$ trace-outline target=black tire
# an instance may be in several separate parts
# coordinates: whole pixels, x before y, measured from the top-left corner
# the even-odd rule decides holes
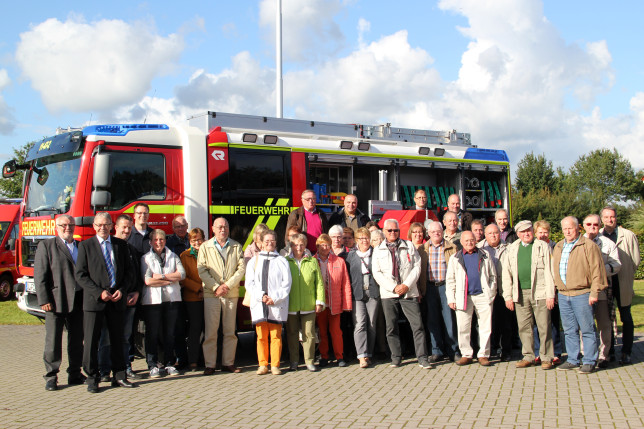
[[[13,289],[13,277],[9,273],[0,276],[0,301],[5,301],[9,300],[14,296]]]

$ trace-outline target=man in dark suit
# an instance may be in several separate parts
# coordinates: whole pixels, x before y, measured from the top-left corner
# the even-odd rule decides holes
[[[55,220],[57,236],[40,242],[35,256],[34,279],[38,302],[45,315],[45,347],[43,357],[46,369],[46,390],[50,391],[57,390],[57,378],[62,358],[62,339],[63,327],[67,328],[68,356],[68,384],[81,384],[86,380],[81,371],[83,348],[83,333],[82,288],[78,285],[74,276],[75,265],[78,252],[78,243],[72,238],[75,227],[73,216],[61,215]]]
[[[95,236],[81,243],[79,247],[76,269],[76,279],[83,289],[84,329],[85,346],[83,356],[83,367],[88,377],[87,381],[89,393],[98,393],[100,376],[98,366],[98,347],[103,321],[107,324],[111,344],[122,344],[123,339],[126,298],[135,275],[130,258],[128,244],[124,240],[108,235],[113,225],[109,213],[101,212],[94,217]],[[135,387],[126,378],[123,350],[119,347],[111,347],[112,371],[114,375],[112,386]]]

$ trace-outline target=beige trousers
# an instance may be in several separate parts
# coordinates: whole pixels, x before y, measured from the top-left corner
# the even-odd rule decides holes
[[[543,362],[552,362],[554,357],[551,326],[551,314],[547,307],[545,299],[541,300],[533,300],[530,288],[521,290],[521,296],[519,300],[515,305],[515,309],[518,327],[518,331],[522,346],[523,359],[531,362],[535,361],[534,344],[534,336],[533,331],[535,320],[539,334],[540,344],[540,357]]]
[[[464,357],[473,358],[473,350],[471,344],[471,327],[474,310],[478,320],[479,346],[480,346],[477,357],[484,357],[489,358],[490,354],[490,340],[492,320],[492,304],[484,294],[474,296],[468,295],[466,309],[465,311],[459,310],[456,311],[456,317],[458,333],[458,341],[461,354]]]
[[[205,326],[203,348],[205,366],[209,368],[215,368],[217,359],[217,349],[218,331],[221,320],[222,326],[223,337],[222,352],[222,366],[227,366],[234,365],[236,350],[238,339],[235,333],[238,298],[208,297],[204,297],[204,318]]]

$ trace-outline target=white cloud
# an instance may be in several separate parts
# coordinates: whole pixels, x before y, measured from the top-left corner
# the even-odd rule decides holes
[[[183,39],[175,33],[165,37],[158,35],[152,25],[143,22],[129,23],[119,20],[103,20],[87,23],[79,16],[70,16],[64,23],[53,18],[39,24],[21,35],[16,52],[16,60],[23,73],[31,82],[34,89],[40,92],[44,103],[51,112],[66,109],[77,111],[107,110],[140,100],[149,89],[152,79],[158,75],[169,72],[183,50]]]
[[[286,61],[295,61],[309,64],[317,62],[337,53],[344,43],[344,36],[338,24],[334,21],[334,17],[341,11],[344,2],[340,0],[282,0],[282,34],[283,56]],[[276,15],[276,0],[262,0],[260,4],[260,25],[266,30],[265,37],[274,47],[275,41]]]
[[[6,69],[0,69],[0,134],[5,135],[11,135],[15,128],[15,119],[13,114],[13,110],[7,104],[2,95],[2,91],[11,84],[11,80]]]
[[[140,121],[147,117],[147,122],[163,122],[184,123],[188,116],[210,110],[216,111],[262,115],[270,115],[274,114],[275,96],[275,74],[274,70],[261,67],[258,61],[247,52],[242,52],[233,57],[231,68],[224,70],[217,74],[208,73],[204,70],[197,70],[191,77],[188,83],[175,87],[175,97],[170,99],[147,97],[138,103],[118,109],[113,118],[129,121]]]
[[[406,31],[400,31],[361,48],[342,58],[330,60],[317,68],[289,73],[285,76],[285,103],[295,106],[296,116],[314,119],[334,120],[344,122],[386,120],[413,109],[417,101],[422,100],[430,101],[439,98],[442,85],[439,75],[431,66],[433,60],[427,52],[409,45]]]

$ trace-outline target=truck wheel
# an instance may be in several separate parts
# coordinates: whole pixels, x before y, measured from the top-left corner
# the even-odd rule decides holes
[[[13,292],[13,279],[11,275],[4,275],[0,277],[0,301],[5,301],[11,299]]]

